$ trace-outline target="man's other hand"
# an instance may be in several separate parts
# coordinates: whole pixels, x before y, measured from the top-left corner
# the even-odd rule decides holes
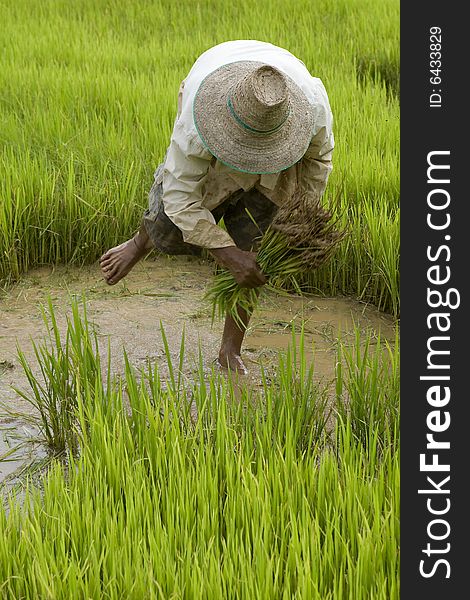
[[[219,264],[229,270],[238,284],[242,287],[252,288],[262,286],[268,281],[256,261],[256,253],[242,250],[235,246],[212,249],[210,251],[214,256]]]

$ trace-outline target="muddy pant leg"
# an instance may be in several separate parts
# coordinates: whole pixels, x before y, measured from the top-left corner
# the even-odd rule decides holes
[[[173,255],[188,255],[201,256],[202,250],[200,247],[184,242],[182,233],[169,218],[164,211],[162,197],[162,183],[158,184],[154,182],[149,194],[149,207],[144,213],[142,221],[142,226],[144,227],[149,238],[156,249],[166,254]]]

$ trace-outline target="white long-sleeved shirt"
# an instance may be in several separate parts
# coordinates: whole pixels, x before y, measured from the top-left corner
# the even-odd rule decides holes
[[[298,187],[322,194],[332,168],[331,157],[334,144],[332,129],[332,115],[326,91],[320,79],[312,76],[302,62],[286,50],[268,43],[252,40],[238,40],[223,43],[209,49],[198,58],[180,87],[178,98],[178,111],[168,149],[163,163],[155,174],[156,183],[162,183],[163,191],[162,199],[165,212],[173,223],[182,231],[184,241],[201,247],[216,248],[236,245],[229,234],[216,224],[211,212],[234,192],[241,189],[248,191],[254,187],[278,205],[291,196]],[[309,148],[299,162],[283,171],[271,174],[248,174],[237,171],[216,160],[204,146],[196,130],[193,117],[193,100],[201,82],[210,73],[223,65],[242,60],[255,60],[274,66],[293,79],[310,101],[314,114],[313,136]]]

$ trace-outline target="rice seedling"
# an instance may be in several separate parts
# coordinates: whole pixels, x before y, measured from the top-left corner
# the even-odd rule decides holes
[[[355,434],[358,412],[339,419],[330,438],[314,421],[321,418],[322,391],[312,383],[301,354],[283,359],[273,380],[265,379],[257,409],[251,410],[248,389],[236,402],[232,382],[214,374],[195,373],[194,381],[178,379],[174,368],[174,384],[162,385],[156,364],[137,372],[128,362],[124,380],[112,382],[110,390],[93,384],[95,368],[87,369],[86,378],[78,377],[76,409],[80,426],[80,454],[69,453],[67,473],[59,463],[46,474],[40,492],[29,484],[22,504],[10,495],[7,511],[0,507],[0,592],[6,598],[183,598],[225,598],[230,597],[350,600],[373,598],[392,600],[399,599],[398,447],[379,443],[382,424],[374,422],[365,430],[367,444]],[[383,354],[375,350],[369,365],[390,391],[390,405],[397,401],[393,370],[381,371]],[[195,400],[200,417],[194,422],[181,412],[182,398]],[[344,360],[344,374],[338,373],[338,389],[354,379],[355,365]],[[368,402],[377,403],[378,388],[362,379]],[[80,332],[94,340],[84,315]],[[387,411],[382,419],[393,427],[393,416]]]
[[[268,283],[263,289],[279,290],[288,288],[300,291],[298,280],[301,275],[317,268],[328,260],[339,243],[345,237],[346,232],[335,229],[335,223],[332,219],[332,214],[321,205],[319,197],[309,193],[295,193],[290,200],[280,207],[271,225],[261,239],[257,256],[257,261],[263,274],[268,278]],[[259,289],[245,288],[239,286],[231,273],[225,270],[217,273],[204,298],[212,304],[213,315],[224,316],[227,312],[242,324],[239,314],[240,308],[251,314],[259,298]]]
[[[272,420],[278,443],[287,443],[286,437],[288,433],[288,443],[302,452],[308,451],[316,445],[324,445],[329,437],[328,423],[332,412],[327,388],[319,385],[314,379],[315,363],[307,365],[305,353],[305,344],[303,327],[297,334],[293,326],[291,343],[285,354],[279,355],[279,369],[274,381],[268,386],[264,379],[264,396],[269,395],[284,398],[284,402],[267,402],[267,407],[273,410],[273,414],[266,413],[266,420]],[[286,431],[286,422],[291,425]]]
[[[343,422],[349,421],[352,435],[366,447],[371,440],[372,430],[377,438],[373,441],[379,451],[388,444],[398,445],[399,433],[399,352],[398,329],[395,342],[392,346],[386,342],[382,342],[379,336],[374,348],[369,337],[362,338],[357,328],[354,344],[351,349],[339,343],[338,347],[337,366],[336,412]],[[346,363],[346,374],[342,375],[343,363]]]
[[[35,409],[34,416],[28,415],[28,420],[36,419],[49,449],[57,454],[76,453],[78,449],[78,394],[83,381],[94,389],[103,387],[101,376],[101,362],[96,335],[91,330],[86,314],[86,303],[83,302],[84,316],[80,317],[78,300],[73,300],[71,306],[72,317],[67,317],[65,336],[62,337],[50,296],[48,302],[48,311],[42,306],[43,317],[48,333],[46,340],[41,344],[31,341],[36,359],[36,366],[32,366],[26,358],[22,349],[18,347],[18,358],[27,378],[30,388],[29,392],[15,388],[15,391]],[[108,389],[110,386],[110,370],[108,361]],[[3,409],[9,413],[9,407],[2,404]],[[40,377],[36,374],[39,370]]]

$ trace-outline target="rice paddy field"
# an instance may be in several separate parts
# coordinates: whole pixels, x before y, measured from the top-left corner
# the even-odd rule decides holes
[[[0,511],[0,597],[8,599],[179,599],[238,598],[242,599],[395,600],[399,595],[399,344],[359,331],[351,344],[336,340],[335,379],[328,389],[319,384],[305,358],[302,324],[293,333],[291,349],[278,355],[276,372],[264,375],[255,390],[202,365],[190,380],[181,375],[185,344],[176,360],[168,350],[161,360],[138,368],[124,357],[125,375],[114,377],[108,355],[99,349],[84,299],[70,299],[68,328],[60,332],[52,303],[45,307],[45,338],[35,340],[35,364],[18,353],[29,387],[23,392],[34,409],[36,422],[53,459],[41,477],[22,482],[20,495],[4,491]],[[293,51],[326,86],[334,117],[334,168],[324,196],[348,234],[327,264],[297,281],[302,290],[329,296],[347,296],[376,307],[393,318],[399,318],[399,2],[395,0],[303,0],[252,2],[137,0],[0,0],[0,280],[4,295],[33,268],[52,265],[91,266],[106,249],[129,238],[138,227],[156,167],[164,156],[175,116],[177,88],[195,60],[206,48],[230,39],[260,39]]]

